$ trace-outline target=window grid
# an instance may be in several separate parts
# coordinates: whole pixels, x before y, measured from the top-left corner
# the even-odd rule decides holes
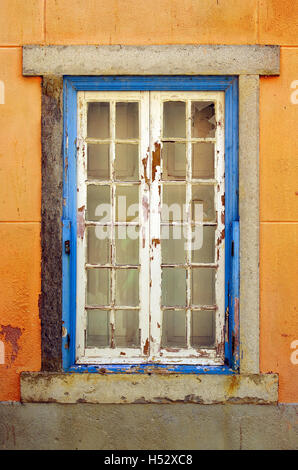
[[[133,224],[130,222],[116,222],[115,217],[115,203],[114,205],[116,187],[115,170],[114,166],[115,160],[115,145],[117,141],[115,134],[115,99],[111,105],[111,128],[112,136],[108,141],[111,145],[110,152],[111,152],[110,167],[111,180],[103,181],[86,181],[87,185],[95,183],[99,185],[110,184],[112,195],[112,205],[111,234],[112,238],[111,243],[111,263],[103,265],[91,265],[87,263],[86,267],[98,268],[107,267],[111,268],[112,274],[112,281],[110,285],[111,295],[111,306],[87,306],[93,309],[106,310],[110,310],[110,321],[113,329],[115,322],[115,276],[116,272],[115,245],[114,227],[118,225],[124,225]],[[188,240],[188,244],[191,244],[190,235],[193,224],[191,211],[192,189],[192,183],[216,184],[217,179],[205,180],[207,179],[197,179],[192,180],[192,144],[195,142],[216,142],[216,138],[212,139],[208,138],[200,139],[191,137],[191,100],[186,100],[187,104],[187,131],[186,138],[182,139],[187,145],[187,154],[186,191],[187,197],[186,201],[188,209],[187,214]],[[180,265],[186,267],[187,273],[187,301],[186,305],[187,327],[187,349],[182,352],[182,356],[188,355],[192,352],[198,352],[191,349],[190,343],[191,321],[191,310],[213,310],[215,306],[192,306],[191,301],[191,270],[192,266],[207,266],[207,264],[197,263],[192,263],[190,247],[187,251],[187,256],[186,265]],[[164,360],[162,357],[163,353],[159,354],[159,348],[154,346],[151,339],[149,360],[159,361],[157,356],[160,356],[160,363]],[[140,174],[141,182],[141,186],[148,178],[148,169],[152,164],[151,153],[147,157],[147,164],[143,166],[139,165],[139,174],[142,168],[147,173],[146,178]],[[208,353],[212,363],[216,363],[216,356],[215,352],[208,349],[201,348],[200,354],[204,356]],[[81,152],[86,154],[86,148],[83,147],[92,140],[87,138],[81,143],[82,147]],[[164,310],[181,310],[181,307],[167,307],[161,306],[160,313]],[[86,222],[86,226],[107,225],[95,221],[91,221]],[[126,310],[131,309],[137,310],[139,307],[120,306],[116,309]],[[160,172],[160,168],[155,170],[157,173],[157,188],[161,183]],[[121,185],[139,185],[139,182],[124,183],[121,180]],[[134,264],[133,265],[117,266],[117,270],[127,267],[135,268]],[[178,225],[174,222],[166,224],[159,224],[159,230],[161,225],[167,225],[171,226]],[[166,142],[173,139],[167,139],[161,138],[159,142]],[[203,224],[216,226],[216,222],[203,223]],[[155,341],[155,345],[161,341],[160,332],[159,330],[159,339]],[[95,352],[90,349],[90,357],[94,356]],[[161,267],[172,266],[166,264],[159,265],[159,270]],[[151,209],[155,199],[151,197]],[[156,145],[156,141],[151,148],[153,152]],[[208,360],[202,360],[201,364],[205,363],[208,364]],[[150,337],[152,338],[153,329],[151,324],[151,330]],[[154,225],[158,224],[157,218],[155,217]],[[85,118],[86,116],[86,102],[82,104],[85,106]],[[153,248],[152,239],[151,237],[151,251]],[[154,187],[154,181],[151,181],[151,186]],[[217,265],[215,264],[208,264],[209,267]],[[181,140],[175,137],[175,142]],[[169,360],[172,354],[167,354]],[[98,139],[92,139],[94,141],[98,142]],[[101,143],[108,140],[100,140]],[[165,184],[172,184],[170,181]],[[160,251],[160,247],[155,246]],[[135,143],[140,142],[136,139]],[[148,160],[151,164],[148,166]],[[151,134],[151,142],[153,137]],[[159,126],[160,130],[163,127]],[[142,345],[144,347],[144,340]],[[151,213],[155,212],[151,210]]]
[[[117,227],[141,227],[146,235],[146,225],[140,212],[138,222],[116,221],[116,201],[117,187],[138,186],[139,198],[145,197],[144,176],[139,164],[137,181],[123,181],[115,177],[116,143],[133,143],[138,145],[138,152],[144,151],[146,142],[144,138],[148,133],[145,112],[149,108],[146,103],[147,94],[141,93],[116,94],[115,99],[109,93],[94,99],[94,95],[82,92],[78,95],[78,107],[80,111],[78,125],[78,207],[86,208],[88,186],[109,186],[111,207],[110,222],[95,221],[87,215],[88,211],[83,210],[81,215],[87,218],[83,221],[84,227],[109,227],[110,263],[95,264],[87,263],[87,246],[86,235],[78,239],[78,257],[81,261],[77,276],[78,290],[77,300],[79,313],[77,332],[77,362],[84,356],[84,362],[94,361],[94,357],[111,357],[112,361],[122,355],[121,359],[125,362],[126,357],[143,356],[142,349],[145,343],[144,333],[148,327],[145,315],[139,315],[140,325],[140,347],[120,348],[115,343],[115,333],[116,313],[122,311],[144,311],[144,303],[141,297],[141,290],[144,294],[148,281],[146,274],[146,256],[142,256],[145,263],[145,269],[138,264],[117,264],[116,256],[115,231]],[[122,139],[116,138],[116,103],[123,102],[137,102],[139,108],[139,139]],[[89,269],[108,269],[110,277],[109,289],[110,293],[108,305],[89,305],[86,297],[86,304],[83,300],[85,297],[84,290],[87,294],[87,277],[85,272]],[[100,348],[86,347],[87,333],[87,311],[107,311],[109,315],[110,347]],[[106,139],[95,139],[87,136],[87,123],[88,103],[105,101],[109,103],[110,115],[110,137]],[[88,143],[109,143],[109,168],[110,178],[102,180],[90,179],[87,174],[86,163],[87,147]],[[139,291],[139,298],[138,305],[128,305],[116,304],[116,272],[131,269],[139,271],[139,283],[142,287]],[[140,245],[139,258],[143,254]],[[141,233],[139,229],[139,240]],[[82,336],[82,327],[84,332]]]
[[[224,146],[223,101],[221,94],[208,95],[189,93],[188,100],[185,93],[152,92],[151,100],[152,128],[152,137],[156,142],[152,146],[153,153],[157,144],[182,142],[187,144],[186,175],[185,180],[186,188],[186,213],[187,219],[186,223],[174,221],[165,222],[156,220],[156,228],[152,231],[151,242],[160,236],[157,226],[163,227],[186,226],[188,230],[187,237],[188,245],[186,263],[163,263],[161,259],[162,254],[159,245],[152,244],[153,269],[156,274],[160,264],[160,269],[168,267],[174,269],[186,268],[186,306],[161,305],[159,315],[155,315],[158,326],[162,325],[164,312],[169,310],[177,312],[185,309],[186,315],[186,329],[187,347],[182,349],[169,347],[161,348],[159,362],[180,362],[192,363],[191,357],[195,357],[203,362],[205,356],[215,363],[223,360],[222,346],[223,341],[224,307],[223,287],[224,283],[224,246],[221,242],[220,235],[224,228],[224,206],[222,197],[224,193],[224,167],[223,162]],[[192,220],[192,187],[193,183],[202,185],[211,186],[218,191],[214,192],[215,213],[218,212],[217,220],[211,221],[203,221],[202,226],[216,226],[218,244],[215,248],[214,263],[196,263],[192,261],[191,238],[191,231],[194,224]],[[194,138],[191,134],[192,119],[191,110],[191,102],[196,101],[205,101],[214,101],[216,109],[216,119],[220,124],[217,128],[215,138]],[[194,267],[212,268],[216,269],[216,305],[195,305],[192,301],[192,271]],[[216,330],[215,347],[191,347],[191,311],[205,311],[216,312]],[[163,136],[163,103],[168,100],[177,101],[182,101],[186,103],[186,133],[185,138]],[[214,178],[204,179],[192,178],[192,145],[196,142],[209,142],[214,143],[216,156],[214,160]],[[161,172],[156,172],[158,183],[155,188],[155,193],[161,192],[162,199],[164,185],[183,184],[183,180],[163,180],[162,171],[163,158],[161,158]],[[153,317],[158,306],[154,299],[154,292],[160,287],[155,282],[152,286],[152,297],[156,307],[151,309]],[[161,273],[156,277],[161,279]]]

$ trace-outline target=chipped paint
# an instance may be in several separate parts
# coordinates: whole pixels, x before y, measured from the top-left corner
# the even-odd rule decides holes
[[[143,211],[144,221],[146,222],[148,220],[149,214],[149,203],[147,195],[143,195],[142,202]]]
[[[11,362],[14,362],[17,357],[20,347],[18,343],[19,340],[22,334],[22,330],[18,327],[14,327],[10,325],[1,325],[1,328],[0,335],[3,335],[4,337],[5,342],[9,342],[11,344],[12,350],[11,358]]]
[[[237,362],[239,358],[239,298],[236,297],[234,300],[234,328],[232,334],[232,351],[236,361]]]
[[[157,169],[160,168],[161,160],[161,145],[159,142],[155,142],[154,145],[154,150],[152,153],[152,181],[155,181]]]
[[[85,226],[85,207],[84,205],[79,208],[78,207],[77,216],[77,236],[82,239],[84,238]]]
[[[153,244],[155,248],[157,245],[160,245],[160,239],[156,238],[153,238],[152,241],[152,246]]]
[[[148,152],[149,154],[149,147],[147,153],[147,154],[145,158],[142,159],[143,169],[143,177],[146,185],[150,186],[150,178],[148,176],[148,161],[149,157]]]
[[[147,338],[145,342],[145,344],[143,350],[144,355],[148,355],[149,351],[149,339]]]

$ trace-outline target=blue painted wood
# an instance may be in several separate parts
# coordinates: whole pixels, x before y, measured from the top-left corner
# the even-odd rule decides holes
[[[70,316],[70,296],[68,295],[70,291],[71,267],[71,256],[65,253],[65,242],[71,238],[71,221],[66,219],[62,220],[62,237],[63,241],[62,262],[62,272],[63,280],[62,278],[63,287],[62,304],[62,308],[64,315],[63,320],[64,334],[62,337],[62,359],[64,367],[70,367],[71,363],[69,351],[69,326],[71,321]]]
[[[231,85],[236,77],[232,76],[103,76],[99,77],[93,76],[65,76],[65,80],[71,81],[76,90],[88,91],[113,90],[157,90],[155,91],[170,90],[175,91],[184,90],[225,91],[229,85]]]
[[[63,218],[71,221],[70,237],[71,245],[71,252],[67,261],[63,260],[63,319],[64,325],[70,335],[69,348],[63,341],[63,364],[64,370],[74,372],[100,372],[101,368],[113,373],[123,373],[134,370],[138,373],[146,373],[153,368],[162,368],[179,373],[203,373],[228,374],[237,372],[239,368],[239,331],[234,318],[235,312],[235,299],[239,297],[239,224],[237,233],[235,222],[239,221],[238,202],[238,78],[233,76],[113,76],[97,77],[93,76],[64,76],[64,178],[63,195],[64,199]],[[220,91],[225,91],[225,172],[226,176],[225,211],[225,305],[227,313],[225,351],[225,366],[213,366],[167,365],[145,364],[136,366],[128,365],[120,365],[80,366],[75,364],[75,328],[76,306],[76,159],[77,105],[77,93],[81,90],[89,91],[130,90]],[[67,231],[63,229],[63,243],[68,235]],[[234,241],[234,256],[232,256],[232,245]]]
[[[77,91],[69,80],[64,80],[64,94],[63,98],[64,106],[64,127],[63,148],[64,160],[63,183],[63,220],[71,220],[70,233],[66,233],[70,240],[69,275],[67,280],[63,272],[62,300],[63,306],[67,306],[68,310],[63,308],[62,316],[63,324],[66,329],[69,336],[67,348],[63,347],[63,366],[66,368],[75,363],[75,332],[76,310],[76,191],[77,186],[76,181],[76,148],[77,126]],[[66,232],[63,232],[63,246],[65,242]]]
[[[187,365],[159,364],[151,363],[153,364],[140,364],[136,365],[120,364],[82,365],[74,365],[67,369],[67,372],[90,373],[119,373],[125,374],[129,373],[148,374],[152,373],[155,370],[164,370],[168,372],[187,374],[209,374],[230,375],[235,374],[235,370],[226,366],[203,366]]]
[[[231,288],[231,308],[233,313],[231,317],[230,339],[232,351],[232,358],[231,365],[234,370],[238,370],[240,365],[239,350],[239,334],[240,328],[239,305],[240,274],[240,266],[239,262],[240,254],[240,232],[239,221],[234,221],[232,224],[232,241],[233,245],[232,268],[231,279],[232,277]]]
[[[238,105],[239,101],[238,94],[238,80],[235,78],[225,92],[225,173],[226,177],[225,184],[225,261],[225,306],[227,315],[226,322],[226,329],[225,356],[227,364],[237,369],[237,362],[234,361],[232,343],[234,323],[234,304],[230,295],[234,289],[232,273],[233,271],[233,258],[234,264],[239,263],[239,258],[232,257],[233,227],[233,222],[239,220],[238,197],[238,189],[239,185],[238,180],[238,149],[239,145],[238,140]]]

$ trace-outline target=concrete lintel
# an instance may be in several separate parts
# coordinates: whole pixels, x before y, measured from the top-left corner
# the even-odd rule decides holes
[[[278,75],[280,70],[280,46],[238,45],[166,45],[144,46],[101,46],[89,45],[49,46],[29,45],[23,47],[23,75],[31,76],[38,75],[173,75],[235,75],[246,74],[269,75]]]
[[[21,374],[21,402],[47,403],[51,402],[64,403],[97,403],[114,404],[181,403],[214,404],[222,403],[241,404],[276,404],[278,399],[278,376],[274,374],[230,375],[182,375],[138,374],[134,375],[128,374],[114,375],[82,373],[64,373],[26,372]]]

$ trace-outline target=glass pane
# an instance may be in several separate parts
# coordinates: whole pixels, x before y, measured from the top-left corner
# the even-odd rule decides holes
[[[138,161],[139,163],[138,152],[138,144],[116,144],[116,149],[115,172],[115,178],[117,179],[129,181],[135,181],[139,179],[139,175],[138,174],[139,170]]]
[[[162,333],[161,346],[164,348],[168,347],[181,348],[186,348],[186,316],[184,310],[174,311],[170,310],[166,310],[163,312]]]
[[[186,270],[181,268],[162,268],[162,305],[167,306],[186,306]]]
[[[173,143],[165,142],[162,147],[163,165],[162,178],[165,180],[181,180],[186,179],[186,145],[182,143]]]
[[[187,241],[184,235],[182,226],[162,226],[161,229],[162,238],[161,243],[162,259],[162,263],[167,264],[182,264],[186,262],[187,246]]]
[[[109,179],[109,144],[88,144],[88,148],[87,171],[87,178],[94,179],[105,180]]]
[[[117,185],[116,190],[116,221],[132,222],[132,221],[136,222],[138,220],[139,206],[139,185],[129,186],[123,186]]]
[[[192,303],[195,305],[215,305],[215,268],[192,268]]]
[[[86,220],[99,221],[105,224],[111,220],[110,210],[111,212],[110,201],[110,187],[106,186],[88,185],[87,190],[87,205]]]
[[[201,222],[203,216],[203,221],[215,221],[214,196],[214,185],[192,185],[192,219],[197,222]]]
[[[110,262],[110,228],[106,226],[103,227],[99,226],[95,227],[87,227],[87,264],[105,264]]]
[[[212,226],[198,226],[195,228],[193,228],[193,238],[194,242],[193,245],[192,258],[193,262],[198,263],[214,263],[215,243],[215,233],[216,227]],[[195,230],[202,231],[202,233],[196,235],[194,232]],[[200,243],[195,244],[195,239],[199,240]]]
[[[164,102],[163,111],[163,136],[167,138],[172,137],[181,138],[185,138],[186,134],[186,103],[179,101],[170,101]]]
[[[110,107],[109,103],[105,102],[97,102],[93,103],[88,103],[87,128],[87,135],[89,138],[106,139],[110,137]]]
[[[162,212],[161,217],[163,222],[183,221],[186,199],[186,185],[168,185],[164,184],[162,188],[163,195]]]
[[[138,106],[137,102],[128,103],[122,102],[118,102],[116,105],[116,139],[137,139],[139,135],[139,127]]]
[[[116,347],[121,347],[126,348],[132,347],[136,348],[140,346],[139,329],[139,312],[136,310],[117,310],[115,313],[115,343]]]
[[[214,143],[209,143],[201,142],[192,145],[192,178],[214,178]]]
[[[110,270],[106,268],[96,268],[92,269],[87,269],[87,305],[109,305],[110,301]]]
[[[115,244],[116,246],[116,264],[124,265],[128,264],[135,265],[139,264],[139,238],[133,238],[131,236],[135,237],[135,233],[138,236],[139,227],[132,227],[120,226],[122,227],[117,227],[116,232]],[[134,233],[131,234],[132,230],[136,232]],[[123,235],[126,238],[122,238],[122,233]]]
[[[109,311],[91,309],[93,310],[87,309],[87,336],[86,347],[96,347],[101,348],[110,346],[110,338],[109,315]]]
[[[206,346],[213,346],[215,339],[215,311],[192,311],[191,318],[191,344],[193,347]]]
[[[116,269],[116,305],[135,306],[139,305],[139,273],[137,269]]]
[[[192,102],[191,112],[192,118],[192,137],[199,138],[210,138],[215,137],[216,122],[215,119],[215,107],[213,102],[208,102]]]

